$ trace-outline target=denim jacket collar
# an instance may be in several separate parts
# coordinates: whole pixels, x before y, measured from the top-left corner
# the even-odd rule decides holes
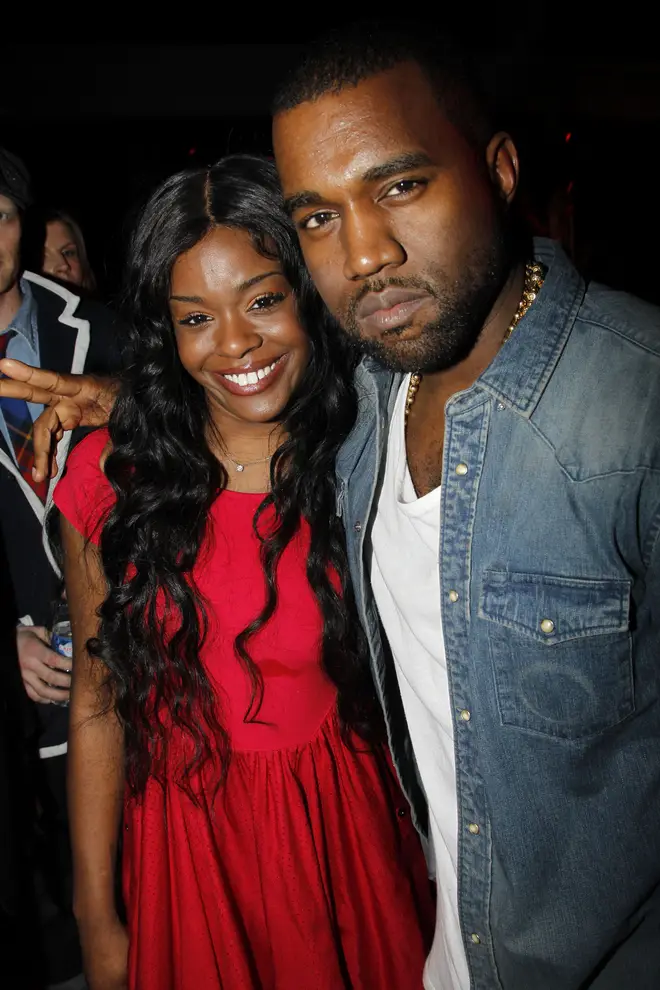
[[[585,284],[559,245],[546,239],[538,238],[534,243],[535,260],[541,262],[547,269],[543,287],[528,312],[519,323],[511,337],[475,384],[489,391],[499,400],[512,407],[526,417],[531,416],[553,372],[566,343],[585,293]]]
[[[539,238],[534,240],[534,255],[547,269],[543,287],[533,305],[493,361],[472,387],[461,394],[463,407],[471,405],[484,390],[528,418],[532,415],[559,359],[584,296],[585,284],[559,245],[547,239]],[[388,371],[372,357],[365,356],[356,370],[355,381],[359,402],[358,419],[351,434],[338,454],[336,469],[338,477],[345,482],[350,476],[367,442],[373,438],[374,412],[378,422],[389,422],[402,376]]]

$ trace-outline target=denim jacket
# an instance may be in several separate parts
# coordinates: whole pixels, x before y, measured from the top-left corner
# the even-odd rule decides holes
[[[651,990],[660,984],[660,310],[595,284],[588,288],[557,245],[539,239],[535,256],[548,267],[545,283],[536,301],[489,367],[470,388],[452,397],[446,408],[439,557],[442,624],[453,710],[459,816],[458,907],[473,990]],[[374,678],[386,716],[394,761],[420,831],[426,831],[426,810],[394,673],[369,583],[372,525],[383,469],[388,427],[400,380],[366,357],[357,372],[361,415],[338,457],[338,511],[343,517],[358,608],[369,639]]]

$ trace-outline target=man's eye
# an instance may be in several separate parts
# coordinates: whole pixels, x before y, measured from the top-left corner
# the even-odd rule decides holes
[[[401,180],[391,187],[386,194],[386,198],[391,198],[405,195],[427,185],[427,181],[419,179],[412,179],[408,180]]]
[[[333,220],[337,215],[329,211],[322,211],[311,215],[300,222],[299,226],[304,229],[316,229],[325,226]]]

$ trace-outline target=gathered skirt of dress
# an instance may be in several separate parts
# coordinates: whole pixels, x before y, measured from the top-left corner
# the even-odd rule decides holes
[[[175,785],[150,782],[143,798],[127,802],[124,839],[124,884],[131,937],[129,986],[138,990],[393,990],[419,990],[433,927],[432,895],[419,842],[386,752],[369,752],[359,740],[354,751],[344,743],[333,708],[312,741],[298,748],[266,752],[235,752],[226,782],[212,804],[197,805]]]

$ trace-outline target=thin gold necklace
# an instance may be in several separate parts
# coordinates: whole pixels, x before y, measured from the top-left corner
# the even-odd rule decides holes
[[[528,262],[525,267],[525,280],[522,295],[515,314],[504,335],[502,341],[503,345],[510,337],[517,325],[527,312],[534,301],[543,284],[544,278],[544,268],[536,262]],[[410,379],[406,397],[404,417],[406,424],[421,383],[422,373],[412,373]]]

